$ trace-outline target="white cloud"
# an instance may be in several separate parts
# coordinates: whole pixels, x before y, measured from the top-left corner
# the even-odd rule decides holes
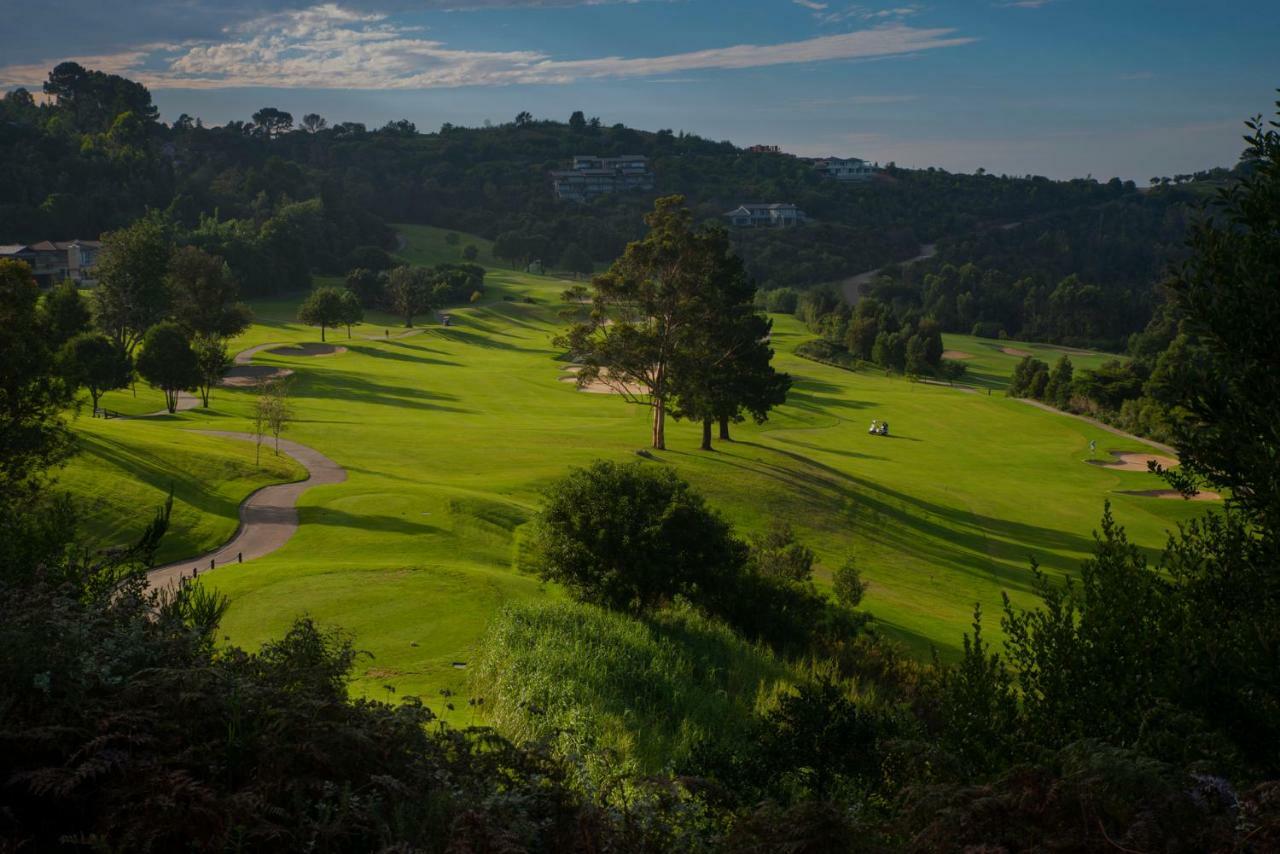
[[[910,4],[894,7],[873,9],[862,5],[855,4],[838,11],[816,11],[813,17],[823,24],[833,24],[853,20],[882,24],[893,22],[900,22],[919,13],[922,8],[916,4]]]
[[[1006,8],[1015,8],[1036,9],[1044,7],[1054,0],[1010,0],[1007,2],[996,4]]]
[[[951,29],[918,29],[897,24],[773,45],[738,45],[653,57],[610,57],[570,60],[557,59],[537,50],[503,51],[458,50],[423,35],[421,29],[396,25],[383,14],[358,12],[330,3],[299,11],[273,13],[227,30],[222,41],[182,45],[152,46],[108,57],[84,58],[82,63],[95,68],[94,59],[107,59],[116,73],[124,73],[154,88],[218,88],[263,87],[376,90],[506,85],[526,83],[561,84],[587,79],[669,76],[696,70],[753,68],[787,64],[886,57],[966,44],[975,39],[956,36]],[[0,67],[0,83],[31,83],[44,77],[46,65],[36,66]]]
[[[795,4],[814,11],[821,11],[828,8],[828,4],[821,2],[815,2],[815,0],[791,0]]]

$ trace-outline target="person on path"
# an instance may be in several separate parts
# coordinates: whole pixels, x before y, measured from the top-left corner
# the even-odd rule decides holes
[[[878,427],[877,420],[873,419],[870,426],[869,433],[875,435],[878,431]]]

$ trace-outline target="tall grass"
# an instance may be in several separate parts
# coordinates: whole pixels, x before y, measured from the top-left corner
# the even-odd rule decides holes
[[[644,774],[677,769],[699,743],[736,739],[754,711],[771,706],[777,694],[796,682],[796,674],[766,649],[745,642],[727,627],[684,606],[673,607],[643,621],[578,602],[508,604],[493,618],[483,639],[472,686],[473,695],[483,697],[492,722],[504,734],[516,740],[548,741],[562,753],[578,757],[590,773],[624,770]]]

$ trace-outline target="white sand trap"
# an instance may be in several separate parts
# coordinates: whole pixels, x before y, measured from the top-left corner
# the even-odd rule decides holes
[[[1161,490],[1120,491],[1116,494],[1171,500],[1176,499],[1184,499],[1183,494],[1175,490],[1167,489]],[[1211,491],[1201,490],[1186,500],[1199,501],[1221,501],[1221,495]]]
[[[642,395],[647,394],[647,389],[642,386],[631,384],[624,384],[621,389],[616,388],[600,379],[598,379],[576,389],[582,392],[597,394],[619,394]],[[578,379],[577,375],[582,369],[582,365],[568,365],[561,369],[565,373],[558,378],[560,382],[571,383],[576,383]]]
[[[1000,352],[1011,356],[1022,357],[1033,356],[1034,354],[1028,351],[1011,347],[1001,347]]]
[[[966,360],[974,358],[973,354],[957,350],[944,350],[942,357],[947,359],[956,360]]]
[[[1178,460],[1170,457],[1155,454],[1111,451],[1112,460],[1087,460],[1090,464],[1115,470],[1148,472],[1148,461],[1153,460],[1166,469],[1178,466]]]
[[[337,355],[348,352],[346,347],[324,343],[309,343],[305,344],[280,346],[272,348],[268,352],[279,355],[288,356],[305,356],[312,357]]]
[[[289,369],[260,365],[237,365],[228,371],[221,381],[222,386],[237,388],[247,388],[256,386],[269,380],[282,379],[295,373]]]

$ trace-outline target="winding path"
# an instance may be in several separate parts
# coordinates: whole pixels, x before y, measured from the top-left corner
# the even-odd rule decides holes
[[[217,550],[155,568],[148,572],[148,582],[153,587],[169,586],[182,577],[191,577],[194,567],[204,572],[209,570],[211,560],[216,568],[239,559],[248,560],[267,555],[283,546],[297,530],[299,524],[296,503],[302,493],[314,486],[342,483],[347,477],[345,469],[315,449],[287,440],[280,440],[280,449],[308,470],[308,479],[298,482],[265,486],[257,490],[242,502],[239,509],[240,524],[233,538]],[[252,442],[257,439],[253,434],[227,431],[194,431],[202,434]]]
[[[869,283],[886,266],[891,266],[887,263],[886,265],[849,277],[841,282],[841,290],[846,302],[851,305],[856,305],[861,297],[860,292],[862,285]],[[921,247],[921,253],[914,257],[896,262],[890,262],[893,264],[906,265],[931,258],[937,253],[937,244],[925,244]]]

